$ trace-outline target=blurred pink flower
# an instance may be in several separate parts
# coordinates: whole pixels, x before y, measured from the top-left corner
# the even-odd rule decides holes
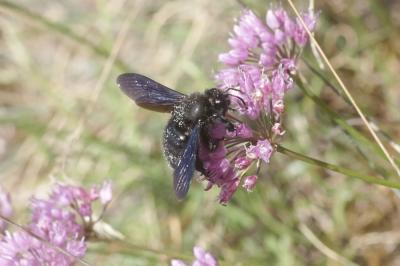
[[[105,206],[105,205],[109,204],[112,199],[112,185],[111,181],[105,181],[102,186],[99,192],[99,195],[101,203]]]
[[[31,220],[27,228],[31,232],[49,243],[66,251],[73,256],[69,256],[30,235],[24,231],[17,231],[13,233],[6,233],[5,237],[0,240],[0,265],[44,265],[65,266],[74,265],[76,258],[83,258],[86,252],[87,246],[86,242],[93,233],[93,227],[96,222],[92,217],[92,206],[98,199],[104,206],[112,199],[111,182],[105,182],[101,188],[93,187],[88,190],[82,187],[62,184],[55,184],[51,193],[48,199],[41,199],[33,198],[31,203],[32,215]]]
[[[248,192],[252,191],[255,186],[256,182],[258,178],[258,176],[256,175],[250,175],[252,176],[248,176],[244,178],[244,181],[243,186]]]
[[[272,128],[272,132],[276,135],[281,136],[285,134],[285,130],[282,129],[282,125],[279,123],[275,123]]]
[[[246,153],[248,158],[251,159],[255,160],[260,159],[264,161],[266,163],[268,163],[273,151],[273,149],[270,143],[267,139],[263,140],[258,140],[256,145],[251,145],[247,148]]]
[[[250,166],[252,162],[253,161],[246,156],[240,156],[242,157],[237,157],[234,162],[234,164],[235,168],[239,170],[243,170]]]
[[[192,266],[217,266],[219,265],[215,257],[210,253],[205,251],[205,250],[200,247],[195,246],[193,249],[193,252],[195,256],[195,260],[193,261]],[[172,260],[171,262],[171,266],[186,266],[190,265],[180,260]]]
[[[37,240],[28,234],[22,231],[18,231],[13,233],[6,232],[5,236],[1,239],[0,244],[0,265],[14,266],[21,265],[40,265],[40,260],[37,259],[38,254],[35,251],[40,248],[41,244],[39,240]]]
[[[176,259],[172,260],[171,261],[171,266],[186,266],[188,265],[184,262],[180,260],[174,260]]]

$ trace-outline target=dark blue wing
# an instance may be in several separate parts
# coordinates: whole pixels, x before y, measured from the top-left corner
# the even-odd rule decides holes
[[[199,142],[199,134],[200,130],[198,125],[192,129],[187,145],[179,162],[174,172],[174,187],[177,198],[181,199],[185,197],[189,189],[189,188],[193,174],[194,174],[198,148]]]
[[[155,111],[164,112],[168,112],[172,111],[174,105],[182,99],[185,95],[178,92],[158,83],[151,79],[139,74],[133,73],[126,73],[121,75],[117,79],[117,83],[124,93],[128,96],[135,101],[136,104],[144,108],[149,109]]]

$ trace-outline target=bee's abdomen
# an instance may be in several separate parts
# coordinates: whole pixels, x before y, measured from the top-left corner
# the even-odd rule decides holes
[[[171,118],[168,123],[165,129],[163,137],[163,146],[164,154],[171,167],[175,169],[176,168],[186,146],[188,139],[189,133],[188,128],[184,128],[180,127],[178,123]]]

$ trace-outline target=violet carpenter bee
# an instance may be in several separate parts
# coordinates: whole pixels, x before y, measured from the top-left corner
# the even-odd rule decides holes
[[[215,139],[210,135],[210,131],[216,123],[223,123],[228,131],[234,131],[234,125],[226,116],[231,103],[228,93],[215,88],[209,89],[202,93],[195,93],[188,95],[183,94],[158,83],[142,75],[133,73],[126,73],[121,75],[117,79],[117,83],[121,90],[139,106],[154,111],[171,113],[171,117],[166,125],[163,136],[163,150],[169,165],[173,168],[174,188],[177,198],[181,199],[185,197],[189,189],[190,184],[195,171],[196,170],[204,174],[202,163],[198,157],[198,153],[200,142],[206,146],[211,151],[215,149],[221,139]]]

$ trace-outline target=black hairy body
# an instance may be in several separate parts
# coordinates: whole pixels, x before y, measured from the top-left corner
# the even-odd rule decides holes
[[[223,123],[228,130],[233,131],[235,126],[225,117],[230,105],[229,94],[221,91],[215,88],[209,89],[202,93],[196,93],[189,95],[185,95],[160,84],[142,75],[133,73],[127,73],[119,76],[117,82],[126,95],[133,99],[138,106],[151,110],[159,112],[168,112],[172,115],[165,128],[163,136],[163,150],[166,158],[169,164],[174,170],[174,185],[175,193],[178,198],[182,198],[186,196],[195,170],[204,173],[201,161],[198,158],[198,152],[201,143],[211,151],[216,147],[221,140],[215,138],[210,135],[211,130],[216,123]]]
[[[211,89],[202,94],[193,94],[186,97],[180,102],[174,106],[170,119],[165,129],[163,137],[163,147],[164,153],[171,167],[175,169],[181,158],[192,131],[195,126],[198,126],[200,130],[200,136],[202,143],[206,144],[209,149],[212,150],[217,146],[219,140],[210,136],[210,130],[216,122],[228,123],[227,126],[232,127],[224,118],[230,104],[229,97],[216,89]],[[196,163],[196,168],[198,171],[202,171],[201,164],[198,160]]]

